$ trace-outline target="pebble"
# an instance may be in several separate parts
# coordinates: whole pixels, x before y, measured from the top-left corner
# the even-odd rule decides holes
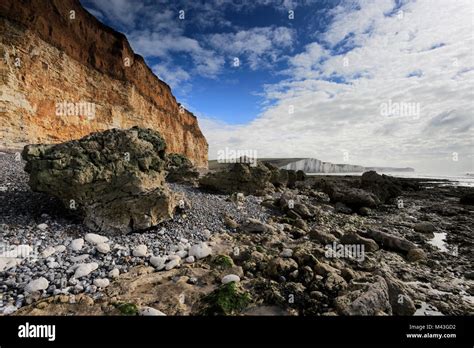
[[[177,252],[176,255],[177,255],[181,258],[185,258],[187,254],[187,251],[185,250],[181,250]]]
[[[291,249],[285,248],[287,249],[283,249],[283,250],[280,254],[281,257],[286,258],[291,258],[293,255],[293,250]]]
[[[81,262],[87,259],[88,257],[89,259],[89,254],[81,254],[83,255],[79,255],[77,256],[71,257],[71,261],[74,262]]]
[[[165,257],[157,256],[152,256],[150,259],[150,264],[154,266],[158,271],[163,269],[164,268],[165,268],[166,259]]]
[[[186,263],[194,263],[195,261],[195,260],[194,256],[188,256],[185,260]]]
[[[80,251],[83,247],[84,243],[84,239],[82,238],[77,238],[79,239],[75,239],[70,243],[69,247],[74,251]]]
[[[101,278],[103,279],[95,279],[93,282],[93,284],[99,288],[104,288],[108,286],[109,286],[110,282],[109,279],[105,278]]]
[[[111,278],[115,278],[119,277],[120,273],[120,272],[118,268],[115,268],[109,272],[108,275]]]
[[[56,252],[56,249],[54,247],[50,246],[46,248],[42,251],[41,256],[45,258],[49,257],[50,256]]]
[[[56,253],[61,253],[65,251],[66,249],[67,248],[63,245],[59,245],[54,247]]]
[[[240,282],[240,277],[234,274],[230,274],[225,276],[221,279],[222,284],[226,284],[232,282],[236,282],[236,283]]]
[[[144,316],[166,316],[166,314],[154,308],[150,307],[141,307],[139,311],[139,315]]]
[[[48,268],[56,268],[60,267],[60,264],[58,262],[52,261],[47,263]]]
[[[134,256],[139,257],[143,257],[147,256],[147,253],[148,249],[146,245],[142,244],[137,246],[132,250],[133,257]]]
[[[30,293],[47,289],[49,285],[49,281],[45,278],[43,277],[41,277],[37,279],[31,281],[26,285],[25,290]]]
[[[79,264],[75,270],[74,278],[80,278],[88,275],[92,272],[98,268],[98,263],[94,262],[90,262],[92,263],[87,263]]]
[[[42,224],[37,225],[37,228],[43,231],[45,231],[48,227],[49,226],[45,223],[40,223]]]
[[[110,245],[106,243],[100,243],[96,245],[96,250],[101,253],[106,254],[110,252]]]
[[[180,263],[180,259],[178,258],[174,259],[173,259],[166,264],[165,267],[165,268],[167,271],[172,269],[179,265]]]
[[[193,256],[197,259],[200,259],[208,256],[212,254],[212,249],[205,243],[203,242],[192,246],[189,251],[189,256]]]
[[[95,245],[98,244],[107,242],[109,240],[107,237],[103,236],[93,233],[87,233],[85,236],[85,240],[90,243]]]

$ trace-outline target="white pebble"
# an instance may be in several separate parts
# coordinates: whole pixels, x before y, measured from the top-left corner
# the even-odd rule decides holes
[[[194,245],[190,248],[189,253],[190,256],[194,256],[196,259],[200,259],[208,256],[212,254],[212,250],[206,243],[202,242],[199,244]]]
[[[41,277],[37,279],[31,281],[26,285],[25,290],[30,293],[47,289],[49,285],[49,281],[45,278],[43,277]]]
[[[48,227],[49,226],[45,223],[40,223],[42,224],[37,225],[37,228],[43,231],[47,229]]]
[[[191,263],[195,262],[195,260],[194,256],[188,256],[185,260],[186,263]]]
[[[96,244],[104,243],[108,241],[109,240],[107,237],[103,236],[93,233],[89,233],[85,235],[85,240],[90,243],[95,245]]]
[[[77,278],[83,277],[86,276],[98,268],[98,264],[95,262],[90,262],[92,263],[88,263],[80,264],[76,267],[74,277]]]
[[[71,261],[74,262],[81,262],[85,260],[89,257],[89,254],[84,254],[80,255],[71,257]]]
[[[93,282],[93,284],[99,288],[104,288],[108,286],[109,286],[110,282],[109,279],[105,278],[101,278],[103,279],[95,279]]]
[[[115,268],[109,272],[108,275],[111,278],[115,278],[119,277],[120,273],[120,272],[118,268]]]
[[[143,244],[141,244],[134,248],[133,249],[132,254],[133,252],[133,256],[139,257],[143,257],[147,256],[147,246]]]
[[[50,256],[56,252],[56,249],[53,247],[50,246],[46,248],[42,251],[41,256],[45,258],[49,257]]]
[[[166,259],[165,257],[157,256],[152,256],[150,259],[150,264],[154,266],[158,271],[163,269],[165,267]]]
[[[75,239],[70,243],[69,247],[74,251],[80,251],[82,248],[84,244],[84,239],[82,238],[77,238],[79,239]]]
[[[185,258],[187,254],[187,251],[185,250],[181,250],[177,252],[176,255],[177,255],[181,258]]]
[[[150,307],[142,307],[139,311],[139,315],[144,316],[166,316],[166,314],[154,308]]]
[[[173,259],[166,264],[165,267],[165,268],[167,271],[172,269],[179,265],[180,263],[180,259],[178,258],[174,259]]]
[[[110,245],[106,243],[100,243],[96,245],[96,250],[101,253],[105,254],[109,252],[110,252]]]
[[[56,253],[61,253],[65,251],[66,249],[67,248],[63,245],[59,245],[54,247]]]
[[[56,268],[60,267],[60,264],[58,262],[52,261],[47,263],[48,268]]]
[[[223,285],[231,282],[240,282],[240,277],[234,274],[231,274],[224,276],[221,281]]]

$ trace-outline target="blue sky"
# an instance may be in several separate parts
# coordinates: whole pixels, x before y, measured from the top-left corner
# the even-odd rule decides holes
[[[198,116],[200,125],[210,145],[209,158],[215,158],[218,151],[227,147],[258,152],[260,157],[313,157],[332,162],[375,165],[410,166],[425,172],[460,172],[473,171],[473,115],[474,85],[473,2],[469,0],[364,0],[295,1],[291,0],[222,0],[192,1],[81,0],[82,4],[101,21],[126,34],[134,50],[143,56],[154,72],[171,86],[176,98]],[[385,112],[387,104],[393,112]],[[240,66],[233,66],[237,58]]]

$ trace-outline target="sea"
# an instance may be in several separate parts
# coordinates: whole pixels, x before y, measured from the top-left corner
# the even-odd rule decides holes
[[[449,186],[470,187],[474,187],[474,173],[461,174],[457,175],[453,174],[447,175],[443,175],[427,173],[409,172],[383,172],[379,173],[395,177],[404,178],[422,179],[426,179],[425,184],[433,183],[442,186]],[[312,176],[360,176],[364,173],[361,172],[353,173],[307,173],[307,175]],[[446,182],[439,184],[440,179]]]

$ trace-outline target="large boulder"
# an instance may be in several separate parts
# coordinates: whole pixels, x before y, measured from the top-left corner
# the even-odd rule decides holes
[[[192,163],[188,158],[180,154],[172,153],[166,155],[165,168],[167,172],[166,180],[170,182],[185,183],[192,183],[196,182],[199,176],[199,172],[195,168]]]
[[[391,177],[386,175],[380,175],[373,171],[369,171],[364,173],[361,177],[361,188],[373,194],[383,203],[388,203],[395,198],[401,195],[402,191],[401,186],[396,178]]]
[[[272,176],[272,172],[267,166],[258,161],[256,165],[245,163],[236,163],[221,171],[210,173],[202,178],[201,178],[199,183],[202,188],[212,191],[230,194],[234,192],[241,192],[245,194],[252,194],[263,195],[270,186],[270,179]]]
[[[92,134],[81,139],[54,145],[27,145],[21,154],[27,162],[24,170],[30,174],[29,184],[32,190],[49,194],[58,197],[67,207],[80,213],[84,218],[84,223],[93,230],[114,233],[126,233],[151,227],[167,219],[171,218],[179,197],[172,193],[165,184],[165,141],[157,131],[135,127],[127,130],[114,129]]]

